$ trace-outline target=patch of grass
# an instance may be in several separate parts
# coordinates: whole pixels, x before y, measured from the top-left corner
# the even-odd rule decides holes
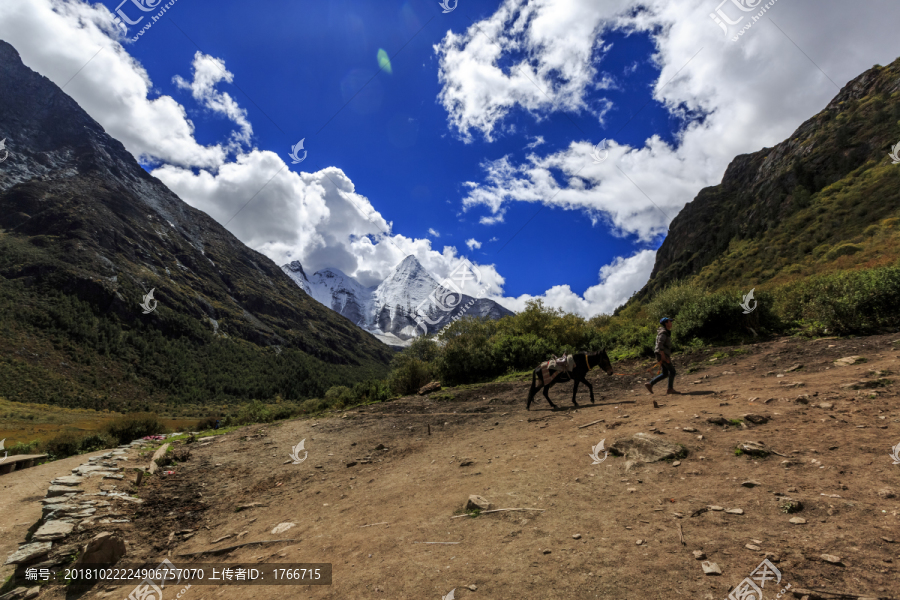
[[[740,427],[742,423],[742,419],[733,419],[729,420],[729,425],[736,427]]]
[[[455,399],[455,396],[451,394],[430,394],[429,397],[436,401],[451,401]]]
[[[737,446],[734,450],[735,457],[736,456],[742,456],[744,453],[742,449],[738,447]]]

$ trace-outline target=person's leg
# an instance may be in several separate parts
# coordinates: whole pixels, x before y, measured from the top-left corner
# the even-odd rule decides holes
[[[668,365],[668,385],[669,389],[673,389],[674,385],[674,379],[676,375],[676,371],[673,365]]]

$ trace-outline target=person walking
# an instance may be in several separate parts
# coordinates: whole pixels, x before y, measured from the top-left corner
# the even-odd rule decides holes
[[[674,319],[665,317],[660,320],[660,326],[657,333],[655,348],[656,357],[663,371],[644,386],[653,394],[653,386],[660,381],[668,377],[668,388],[666,394],[681,394],[673,388],[676,372],[671,360],[672,355],[671,344],[671,330],[673,325]],[[653,405],[657,407],[655,400]]]

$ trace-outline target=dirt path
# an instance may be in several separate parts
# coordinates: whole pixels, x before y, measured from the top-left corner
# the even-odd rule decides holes
[[[724,598],[768,556],[782,574],[781,586],[897,599],[900,535],[900,465],[892,465],[890,448],[900,443],[900,383],[862,390],[840,388],[854,380],[900,379],[900,346],[895,335],[837,340],[780,340],[748,346],[710,351],[675,358],[681,396],[647,395],[643,378],[590,373],[598,404],[590,405],[586,389],[579,394],[580,409],[571,409],[571,384],[559,384],[550,394],[564,410],[550,411],[540,396],[530,413],[524,406],[528,384],[516,382],[446,389],[429,398],[412,397],[349,411],[343,417],[248,427],[205,446],[193,445],[191,457],[170,476],[152,478],[139,492],[145,503],[135,510],[133,523],[117,525],[129,541],[130,560],[154,560],[257,540],[294,539],[299,541],[266,546],[250,546],[201,562],[332,562],[334,585],[293,587],[194,586],[180,600],[264,598],[439,599],[455,588],[456,599]],[[640,432],[685,445],[688,455],[679,462],[638,463],[626,469],[626,458],[611,456],[594,467],[588,454],[604,438],[607,445]],[[483,495],[497,508],[544,509],[457,518],[470,494]],[[734,451],[744,441],[760,441],[781,454],[755,459]],[[131,588],[100,585],[83,597],[126,597]],[[285,464],[291,447],[303,439],[310,456],[301,465]],[[702,551],[723,573],[706,576],[692,551]],[[803,509],[791,515],[779,509],[786,498],[801,501]],[[614,365],[617,372],[632,373],[650,366],[633,362]],[[867,361],[839,368],[835,359],[860,354]],[[757,426],[743,417],[749,413],[770,418]],[[717,417],[744,420],[723,426],[708,422]],[[62,598],[61,588],[50,588],[40,598]],[[296,525],[277,535],[271,529],[285,521]],[[841,565],[828,563],[822,554],[839,556]],[[740,515],[702,508],[743,509]],[[237,506],[256,502],[260,505],[237,512]]]

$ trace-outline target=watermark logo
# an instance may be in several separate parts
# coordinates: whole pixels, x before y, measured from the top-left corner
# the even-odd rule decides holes
[[[148,578],[142,581],[128,596],[126,600],[163,600],[163,589],[166,585],[166,580],[174,578],[168,576],[178,573],[178,580],[174,585],[178,585],[181,581],[180,573],[181,569],[177,569],[173,563],[167,559],[164,559],[157,568],[151,571],[154,575],[159,575],[159,578]],[[179,600],[183,595],[192,585],[188,584],[174,597]]]
[[[775,565],[766,558],[751,574],[737,585],[733,591],[728,595],[727,600],[763,600],[763,589],[767,582],[774,582],[775,586],[779,585],[782,579],[782,575]],[[779,599],[792,587],[788,583],[774,598]]]
[[[143,20],[145,15],[141,15],[137,19],[133,20],[123,11],[122,6],[130,2],[141,11],[146,13],[160,9],[156,15],[149,16],[149,20],[138,33],[131,38],[132,43],[136,41],[160,19],[167,10],[173,6],[176,0],[172,0],[161,6],[162,0],[123,0],[118,6],[114,12],[118,15],[113,20],[114,25],[124,24],[125,29],[127,30],[127,25],[137,25]]]
[[[417,306],[414,313],[417,326],[422,328],[424,334],[428,333],[428,325],[435,325],[442,320],[440,313],[452,312],[462,301],[463,295],[462,290],[470,280],[480,285],[482,280],[480,270],[465,258],[447,278],[443,279],[432,293]],[[477,294],[476,298],[469,302],[461,313],[453,319],[458,320],[474,303],[476,299],[483,297],[489,286],[485,285]]]
[[[442,595],[442,600],[455,600],[455,588],[454,588],[445,596]]]
[[[896,465],[900,465],[900,444],[896,445],[898,446],[892,448],[892,452],[890,455],[894,462],[891,464]],[[0,443],[0,448],[2,448],[2,443]]]
[[[593,161],[598,164],[603,162],[609,157],[608,143],[606,139],[604,139],[596,146],[591,154]]]
[[[306,460],[308,456],[308,451],[304,450],[305,437],[297,446],[293,447],[290,455],[289,455],[292,460],[292,464],[300,464]],[[303,459],[299,458],[300,451],[305,453]]]
[[[449,0],[441,0],[440,6],[444,9],[443,12],[445,14],[451,12],[456,8],[458,4],[458,0],[454,0],[454,2],[452,6],[449,5]],[[449,595],[448,600],[452,600],[452,596],[453,592]]]
[[[3,157],[1,159],[0,157],[0,162],[4,162],[8,157],[8,152],[5,147],[6,138],[2,139],[4,140],[0,140],[0,149],[3,153]]]
[[[594,462],[591,464],[594,465],[600,464],[609,456],[605,449],[605,439],[596,445],[597,446],[592,447],[592,451],[590,455]],[[604,456],[601,458],[599,456],[599,452],[604,452]]]
[[[292,164],[297,164],[305,160],[308,152],[304,150],[303,145],[306,138],[302,138],[297,144],[293,146],[291,151],[290,156],[293,159]],[[303,152],[303,156],[301,159],[298,155],[298,152],[302,150]]]
[[[732,37],[732,41],[736,41],[759,20],[760,20],[767,10],[773,6],[777,0],[772,0],[761,6],[763,0],[723,0],[716,8],[714,12],[710,13],[710,18],[722,29],[727,37],[729,34],[729,26],[739,25],[744,20],[745,16],[751,20],[746,24]],[[734,20],[721,8],[730,1],[738,9],[744,13],[749,13],[759,11],[754,15],[741,15],[738,12],[738,18]]]
[[[143,309],[143,314],[149,314],[154,311],[157,307],[158,303],[153,296],[155,289],[156,288],[152,288],[148,294],[143,297],[143,301],[140,305]],[[152,301],[152,307],[150,304]]]
[[[892,164],[900,164],[900,141],[892,148],[892,152],[888,154],[892,160]],[[0,143],[0,149],[4,148],[1,141]]]
[[[0,440],[0,450],[4,450],[4,456],[0,461],[1,462],[5,461],[9,453],[5,450],[4,445],[6,437],[2,440]],[[898,448],[900,448],[900,445],[898,445]]]
[[[743,314],[749,314],[754,311],[758,304],[758,302],[754,300],[754,294],[755,288],[753,288],[747,295],[743,296],[743,300],[740,305],[744,310]],[[751,308],[748,304],[753,300],[753,305]]]

